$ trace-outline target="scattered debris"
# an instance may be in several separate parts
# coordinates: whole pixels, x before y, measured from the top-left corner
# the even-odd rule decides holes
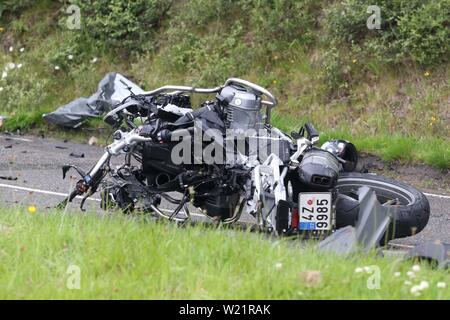
[[[4,149],[11,149],[12,147],[12,145],[8,145],[4,146]]]
[[[95,137],[93,136],[89,139],[88,144],[92,146],[93,145],[97,145],[98,143],[98,139]]]
[[[338,254],[347,255],[355,251],[359,248],[366,252],[378,246],[391,220],[388,207],[382,206],[378,201],[374,191],[367,187],[360,187],[358,191],[358,200],[360,204],[359,214],[359,218],[355,227],[349,226],[339,229],[333,234],[322,241],[318,244],[319,250],[334,252]]]
[[[314,270],[308,270],[300,273],[300,277],[302,282],[308,287],[315,287],[319,286],[322,282],[322,274],[320,271]]]
[[[318,244],[319,250],[325,251],[334,252],[338,254],[347,255],[355,251],[357,244],[355,228],[351,226],[347,226],[337,230],[334,234],[326,238]]]
[[[15,181],[19,179],[17,177],[9,176],[0,176],[0,179],[4,180]]]
[[[76,153],[70,153],[69,155],[70,157],[79,158],[84,158],[85,156],[85,154],[83,153],[80,154]]]
[[[55,148],[60,149],[68,149],[68,147],[62,146],[55,146]]]
[[[405,255],[405,259],[423,259],[431,261],[437,263],[439,268],[445,269],[449,267],[450,263],[450,244],[439,241],[427,241],[413,248]]]

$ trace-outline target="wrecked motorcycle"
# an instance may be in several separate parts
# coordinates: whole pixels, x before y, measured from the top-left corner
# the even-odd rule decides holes
[[[130,92],[129,96],[111,110],[103,119],[113,127],[113,140],[99,160],[87,173],[72,165],[63,166],[63,176],[73,167],[81,176],[74,190],[62,204],[70,202],[77,196],[84,196],[81,205],[82,209],[86,199],[97,191],[101,194],[102,209],[119,208],[125,212],[140,211],[180,223],[190,219],[192,206],[207,218],[222,224],[230,224],[239,220],[242,214],[253,216],[256,225],[260,230],[277,235],[304,235],[314,237],[326,236],[341,228],[357,224],[362,211],[371,212],[383,210],[390,219],[376,236],[376,241],[383,242],[390,239],[409,236],[421,231],[428,222],[430,210],[426,197],[418,190],[401,182],[372,174],[356,172],[358,154],[353,144],[344,140],[327,141],[318,148],[319,132],[309,123],[289,135],[270,124],[271,111],[277,104],[277,100],[268,90],[251,82],[231,77],[223,85],[213,88],[201,88],[167,85],[152,91],[136,94],[123,82]],[[204,101],[199,108],[192,109],[191,98],[192,93],[215,95],[212,101]],[[115,168],[110,164],[111,157],[124,156],[124,162]],[[362,193],[367,194],[367,187],[373,195],[373,201],[365,201]]]

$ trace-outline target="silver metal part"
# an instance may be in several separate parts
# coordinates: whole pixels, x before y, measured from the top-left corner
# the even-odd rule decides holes
[[[383,206],[378,202],[375,192],[368,187],[359,187],[359,217],[355,227],[348,226],[337,231],[318,244],[319,249],[325,251],[331,251],[340,254],[347,255],[359,249],[367,252],[378,246],[391,221],[391,216],[389,212],[389,207]]]

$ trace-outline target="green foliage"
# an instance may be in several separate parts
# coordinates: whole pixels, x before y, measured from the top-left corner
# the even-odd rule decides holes
[[[46,88],[48,80],[40,78],[37,73],[28,73],[23,69],[19,70],[15,69],[8,72],[8,77],[0,82],[0,86],[2,89],[0,93],[0,101],[2,101],[2,113],[8,115],[8,121],[5,122],[5,128],[8,130],[14,130],[18,129],[29,128],[33,126],[37,123],[41,122],[42,113],[34,107],[39,106],[48,97]]]
[[[350,47],[359,46],[364,49],[367,55],[371,55],[385,62],[394,63],[403,63],[412,61],[424,66],[430,66],[439,64],[448,60],[450,49],[449,45],[450,33],[448,15],[450,11],[450,0],[441,0],[437,1],[427,0],[412,0],[408,1],[394,0],[380,0],[375,3],[381,8],[381,29],[369,30],[365,24],[370,15],[367,11],[368,6],[374,3],[369,0],[346,0],[341,2],[337,2],[326,10],[325,18],[323,19],[327,34],[326,42],[335,41]]]
[[[261,0],[259,1],[254,1],[250,15],[253,33],[256,39],[257,45],[262,45],[274,50],[281,49],[277,44],[291,43],[295,41],[305,45],[311,44],[315,38],[313,31],[315,30],[315,15],[320,7],[319,1],[307,0],[303,1],[287,0]]]
[[[413,60],[423,65],[439,64],[448,60],[450,55],[450,0],[443,0],[441,1],[432,1],[423,5],[414,11],[406,12],[399,20],[399,41],[403,50],[401,51],[404,56],[410,55]]]
[[[264,72],[265,67],[283,58],[294,44],[308,46],[314,41],[313,31],[314,23],[313,11],[317,9],[314,1],[310,0],[301,2],[290,0],[259,0],[219,1],[194,0],[186,3],[176,11],[166,32],[167,37],[166,50],[161,54],[163,68],[167,68],[171,72],[183,72],[188,74],[200,84],[220,81],[231,75],[241,75],[252,70],[260,70]]]
[[[137,0],[133,1],[111,0],[106,1],[82,0],[77,0],[73,2],[81,7],[82,20],[82,30],[78,33],[84,41],[89,40],[93,40],[98,46],[108,50],[113,49],[126,53],[153,49],[155,45],[154,41],[154,34],[171,5],[172,1],[160,0]]]
[[[33,0],[2,0],[0,3],[0,18],[1,18],[4,12],[13,13],[19,12],[19,11],[31,6],[35,1]]]
[[[0,93],[0,99],[2,102],[2,111],[13,115],[18,111],[32,111],[32,105],[39,105],[46,97],[46,93],[44,89],[48,81],[47,79],[42,79],[35,73],[28,73],[24,68],[19,70],[17,68],[8,72],[7,78],[0,81],[0,85],[3,89]]]

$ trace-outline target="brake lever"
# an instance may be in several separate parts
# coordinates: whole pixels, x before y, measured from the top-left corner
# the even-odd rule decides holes
[[[78,166],[72,165],[65,165],[62,167],[63,175],[63,179],[65,179],[67,172],[72,168],[84,179],[86,177],[86,173],[82,170],[77,167]]]

